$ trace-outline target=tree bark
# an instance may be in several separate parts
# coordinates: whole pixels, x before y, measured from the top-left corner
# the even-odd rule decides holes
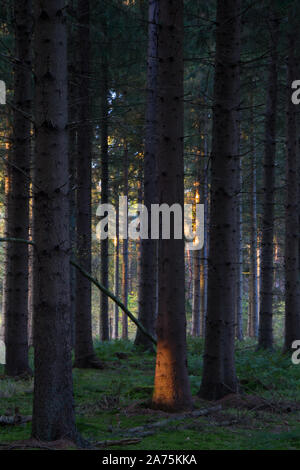
[[[70,185],[70,240],[72,253],[75,254],[76,250],[76,193],[75,189],[76,185],[77,145],[77,126],[76,122],[78,118],[77,112],[78,108],[78,88],[77,84],[78,70],[77,71],[78,64],[77,59],[79,48],[75,28],[78,21],[70,21],[68,29],[68,86],[69,100],[68,104],[69,108],[69,163]],[[70,264],[70,284],[71,306],[72,338],[72,346],[75,347],[76,302],[76,269]],[[76,20],[77,20],[74,0],[69,0],[69,6]]]
[[[200,287],[201,305],[200,310],[201,316],[200,333],[201,337],[205,337],[206,326],[207,310],[207,295],[208,273],[208,237],[209,215],[209,204],[208,181],[209,172],[208,168],[209,146],[209,131],[208,118],[206,114],[204,124],[204,149],[203,172],[203,182],[201,192],[202,203],[204,204],[204,245],[202,251],[200,271]]]
[[[210,400],[219,399],[228,394],[237,392],[238,388],[234,359],[235,321],[235,290],[236,268],[234,255],[236,248],[236,219],[237,169],[239,129],[240,81],[239,75],[240,51],[240,0],[218,0],[217,7],[217,20],[214,97],[212,151],[211,160],[211,204],[209,242],[208,281],[208,302],[203,373],[202,382],[199,394],[203,398]]]
[[[201,328],[201,287],[203,288],[203,284],[201,285],[201,281],[203,281],[203,270],[201,264],[201,250],[196,250],[192,252],[193,260],[193,294],[192,317],[192,337],[199,337]],[[203,180],[202,181],[201,162],[203,164],[203,159],[201,156],[202,149],[199,149],[199,152],[197,156],[196,169],[196,183],[195,200],[195,204],[200,203],[200,198],[202,203],[204,202],[200,196],[199,189]]]
[[[193,295],[192,318],[192,337],[199,337],[200,335],[201,322],[200,319],[201,294],[201,281],[203,281],[203,270],[201,273],[201,254],[200,250],[195,250],[193,253]]]
[[[237,180],[237,209],[237,252],[236,250],[237,258],[236,287],[236,338],[241,341],[243,338],[243,303],[242,305],[243,297],[243,229],[242,225],[243,221],[242,214],[242,187],[243,183],[242,166],[242,161],[240,156],[238,157]],[[240,155],[240,144],[238,150]]]
[[[255,142],[253,108],[253,92],[251,95],[251,114],[250,118],[251,132],[251,152],[250,156],[251,160],[250,171],[250,264],[249,287],[249,307],[248,330],[248,335],[251,337],[257,337],[258,333],[258,266],[257,259],[258,255],[257,238],[257,213],[256,190],[256,163]]]
[[[107,204],[109,197],[108,181],[109,177],[108,158],[108,63],[105,50],[104,52],[102,61],[102,87],[101,108],[102,106],[101,115],[101,158],[101,204]],[[108,303],[108,299],[106,295],[101,294],[100,315],[100,340],[104,341],[109,340],[109,326]],[[108,238],[101,240],[101,281],[102,285],[108,288],[108,255],[109,241]],[[106,37],[107,27],[105,20],[103,20],[102,25],[103,32]]]
[[[34,214],[35,269],[34,308],[35,334],[35,376],[32,433],[33,437],[43,441],[51,441],[61,439],[77,440],[74,410],[72,375],[71,348],[70,299],[70,265],[69,201],[68,142],[67,124],[68,120],[67,91],[67,36],[65,12],[65,0],[35,0],[35,76],[36,80],[35,103],[35,124],[36,134]]]
[[[116,212],[116,227],[115,262],[115,286],[114,291],[117,298],[119,297],[119,287],[120,265],[120,249],[119,226],[119,216],[118,193],[118,189],[117,184],[115,190]],[[115,304],[114,309],[114,339],[119,339],[119,308],[117,304]]]
[[[123,253],[122,276],[122,298],[126,308],[128,304],[128,235],[123,241]],[[125,145],[124,151],[123,174],[124,196],[128,198],[128,150],[126,142]],[[128,339],[128,320],[127,316],[123,311],[122,318],[122,339]],[[127,202],[127,206],[126,210],[128,213],[128,199]]]
[[[90,71],[90,31],[89,27],[90,19],[89,1],[83,0],[78,0],[78,43],[79,47],[78,74],[78,90],[79,98],[78,115],[79,123],[78,127],[77,168],[77,259],[79,263],[87,272],[91,272],[91,173],[92,155],[90,113],[89,79]],[[75,338],[75,358],[74,367],[83,368],[98,367],[99,363],[94,353],[92,334],[91,301],[91,285],[88,280],[77,272],[76,279],[76,315]]]
[[[157,92],[157,78],[158,70],[157,47],[158,23],[158,11],[159,9],[158,0],[149,0],[149,5],[148,50],[147,79],[147,98],[145,148],[144,165],[144,204],[147,209],[149,214],[151,213],[151,204],[157,203]],[[157,313],[157,278],[158,274],[157,253],[157,240],[152,240],[150,235],[147,239],[141,240],[141,255],[140,276],[139,299],[139,320],[151,334],[155,336],[155,328]],[[151,350],[153,345],[138,329],[135,340],[135,344]],[[149,215],[148,231],[151,233],[151,218]]]
[[[159,2],[158,31],[158,105],[157,122],[158,142],[159,204],[165,203],[171,206],[176,203],[180,205],[183,211],[184,198],[183,115],[183,14],[183,0],[163,0]],[[184,239],[175,239],[173,230],[169,239],[159,239],[159,287],[157,341],[157,351],[154,392],[152,402],[154,407],[174,411],[192,408],[192,401],[187,366],[186,325],[185,308],[185,292]]]
[[[285,325],[284,348],[285,352],[292,351],[292,342],[300,339],[300,314],[299,310],[300,306],[299,289],[299,186],[298,180],[299,170],[299,156],[297,124],[297,108],[292,102],[290,96],[291,84],[294,80],[298,71],[296,53],[297,55],[296,43],[297,31],[294,25],[293,11],[291,8],[289,16],[289,25],[290,29],[288,37],[289,46],[287,88],[287,148],[286,171],[286,185],[285,240],[285,254],[284,258],[285,274]]]
[[[270,17],[270,40],[271,56],[269,68],[266,112],[265,123],[265,147],[263,171],[263,191],[264,195],[263,204],[262,230],[261,253],[261,279],[260,302],[260,318],[258,347],[264,349],[271,349],[273,345],[273,328],[272,324],[273,314],[273,247],[274,225],[274,200],[275,178],[276,131],[277,98],[278,78],[278,72],[277,68],[278,56],[278,33],[279,35],[278,21],[273,10],[271,10]]]
[[[14,73],[13,143],[11,151],[10,186],[7,201],[8,205],[7,216],[7,227],[6,232],[8,237],[27,239],[29,234],[29,216],[31,140],[31,123],[28,117],[31,113],[32,99],[32,23],[32,0],[27,0],[24,2],[14,1],[15,29],[15,51],[16,63]],[[6,287],[5,293],[6,297],[5,304],[5,332],[6,358],[5,373],[10,376],[16,376],[29,372],[28,353],[28,292],[29,260],[28,245],[7,242],[8,253]]]

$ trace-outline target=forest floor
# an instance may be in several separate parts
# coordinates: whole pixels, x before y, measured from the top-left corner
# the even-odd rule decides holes
[[[132,343],[121,341],[104,344],[96,343],[96,351],[104,366],[104,370],[82,370],[74,369],[74,382],[77,422],[79,431],[87,439],[104,449],[183,450],[222,449],[300,449],[300,365],[293,365],[290,357],[283,356],[279,348],[271,353],[255,352],[255,344],[249,340],[237,344],[237,372],[244,392],[238,397],[232,395],[217,403],[205,402],[196,397],[201,380],[203,341],[189,339],[189,372],[196,409],[209,409],[216,406],[222,408],[199,417],[187,416],[183,419],[171,419],[180,416],[152,410],[147,407],[152,394],[155,360],[154,354],[144,353],[134,347]],[[12,380],[5,377],[1,365],[0,375],[0,416],[14,415],[16,408],[19,415],[27,416],[32,414],[33,380]],[[0,425],[0,449],[12,442],[29,439],[31,422],[22,424]],[[133,439],[133,444],[122,443],[113,447],[104,441],[122,441],[126,439]],[[159,426],[153,426],[156,422],[165,421]]]

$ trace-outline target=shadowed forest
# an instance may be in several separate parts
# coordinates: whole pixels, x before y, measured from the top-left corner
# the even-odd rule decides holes
[[[0,449],[187,450],[300,450],[300,106],[300,6],[298,0],[109,0],[2,0],[0,10]]]

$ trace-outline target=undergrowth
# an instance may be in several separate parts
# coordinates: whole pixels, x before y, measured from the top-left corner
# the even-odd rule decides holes
[[[279,347],[272,352],[256,351],[254,341],[237,342],[236,366],[241,388],[242,401],[238,403],[232,402],[225,402],[222,410],[202,417],[185,419],[169,423],[151,435],[143,436],[139,443],[119,448],[155,450],[198,449],[300,449],[300,367],[292,364],[290,357],[284,356]],[[119,341],[103,343],[96,341],[95,348],[98,356],[104,364],[104,370],[82,370],[74,369],[74,394],[78,429],[84,437],[92,441],[119,440],[131,436],[130,429],[149,424],[168,418],[167,414],[152,411],[147,408],[153,389],[155,358],[154,354],[146,353],[134,347],[131,342]],[[30,415],[32,411],[33,380],[11,380],[3,375],[3,366],[1,366],[0,395],[0,415],[13,414],[16,407],[22,415]],[[207,408],[213,405],[196,398],[200,386],[202,367],[203,341],[199,339],[189,339],[188,343],[190,380],[196,407]],[[30,438],[31,423],[21,425],[0,426],[0,444]]]

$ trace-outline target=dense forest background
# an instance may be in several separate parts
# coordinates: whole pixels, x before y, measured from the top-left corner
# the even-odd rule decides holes
[[[293,82],[300,79],[299,56],[299,6],[297,1],[213,0],[204,2],[191,0],[87,0],[19,1],[5,0],[0,5],[0,79],[6,83],[6,104],[0,106],[0,333],[7,349],[0,397],[9,400],[11,424],[27,423],[21,433],[0,436],[4,442],[31,436],[43,442],[64,439],[87,446],[82,434],[89,438],[104,435],[119,406],[129,408],[133,398],[143,399],[134,406],[160,415],[186,412],[213,416],[214,423],[204,421],[201,426],[232,426],[253,420],[252,429],[259,429],[266,416],[254,414],[272,412],[271,426],[280,426],[287,409],[294,412],[285,433],[297,422],[299,406],[299,371],[290,360],[300,338],[299,256],[300,250],[299,108],[292,102]],[[204,204],[204,245],[202,250],[190,250],[171,233],[171,240],[123,239],[118,224],[115,237],[100,240],[96,229],[104,215],[97,212],[99,204],[112,204],[119,215],[119,196],[128,196],[128,220],[137,218],[139,204],[192,204],[195,212],[196,204]],[[199,429],[191,424],[192,448],[217,448],[218,442],[199,442]],[[88,415],[94,409],[102,427],[98,432],[84,428],[85,411]],[[220,448],[247,447],[247,431],[238,429],[243,443],[227,444],[219,434]],[[219,405],[228,396],[231,401],[221,422]],[[125,387],[126,375],[131,374],[128,384],[141,380],[134,393]],[[144,427],[136,445],[146,436],[148,423]],[[103,388],[97,401],[94,383]],[[128,362],[126,370],[115,370],[124,360]],[[75,427],[74,392],[79,427]],[[290,447],[299,445],[299,430],[295,437]],[[135,444],[129,434],[128,446]],[[142,378],[144,366],[149,376]],[[217,402],[217,409],[206,402]]]

